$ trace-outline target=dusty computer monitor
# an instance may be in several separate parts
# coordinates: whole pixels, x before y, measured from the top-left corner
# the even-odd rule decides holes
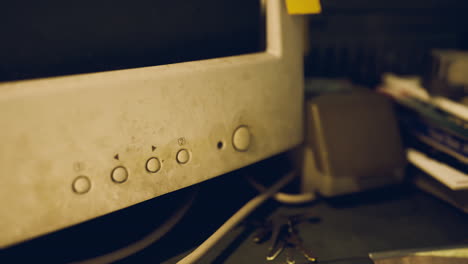
[[[5,12],[1,19],[0,32],[3,37],[0,46],[0,182],[0,248],[7,247],[135,204],[206,180],[255,162],[291,148],[302,141],[303,84],[301,26],[300,17],[288,16],[281,0],[254,1],[168,1],[82,1],[72,4],[54,0],[40,1],[30,1],[28,8],[14,1],[0,4]],[[264,45],[258,44],[263,30],[251,31],[251,23],[257,23],[243,12],[264,14]],[[243,21],[239,27],[230,28],[227,18]],[[225,28],[230,34],[223,34]]]

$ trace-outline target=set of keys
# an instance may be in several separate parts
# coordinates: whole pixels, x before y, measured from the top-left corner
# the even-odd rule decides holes
[[[268,254],[265,258],[269,261],[272,261],[276,259],[286,250],[286,264],[295,264],[296,262],[294,258],[295,252],[300,252],[307,261],[309,263],[317,263],[317,259],[312,252],[305,247],[296,227],[299,223],[306,221],[313,222],[317,222],[321,219],[305,214],[301,214],[297,215],[286,216],[282,215],[273,218],[259,227],[253,239],[254,243],[263,243],[267,241],[271,241]]]

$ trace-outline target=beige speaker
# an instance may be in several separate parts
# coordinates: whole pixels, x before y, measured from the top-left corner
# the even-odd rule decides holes
[[[299,150],[302,154],[302,163],[303,191],[317,191],[324,196],[331,196],[351,193],[400,182],[404,175],[405,158],[397,122],[391,102],[386,97],[369,91],[321,95],[306,101],[306,137],[304,145]]]

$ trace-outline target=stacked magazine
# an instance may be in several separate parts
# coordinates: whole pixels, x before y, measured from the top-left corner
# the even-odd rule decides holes
[[[394,75],[385,75],[383,84],[378,90],[382,93],[392,97],[397,103],[397,112],[405,143],[408,161],[425,173],[414,177],[417,185],[464,210],[468,213],[468,107],[459,103],[443,97],[433,97],[423,88],[418,80],[401,78]]]

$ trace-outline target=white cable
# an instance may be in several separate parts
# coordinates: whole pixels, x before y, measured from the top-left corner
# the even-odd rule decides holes
[[[271,187],[261,193],[248,202],[228,220],[204,242],[192,252],[181,260],[176,263],[178,264],[191,264],[197,261],[211,249],[223,236],[265,201],[272,196],[293,179],[295,175],[295,172],[290,172]]]
[[[158,240],[171,230],[183,217],[191,206],[193,202],[196,193],[194,192],[189,198],[189,200],[183,204],[181,208],[179,209],[168,219],[160,226],[142,239],[132,244],[107,254],[103,255],[93,258],[81,261],[73,262],[69,264],[105,264],[115,262],[119,260],[123,259],[140,251],[144,249],[152,244]]]
[[[307,192],[298,194],[290,194],[281,192],[277,192],[273,197],[276,201],[285,204],[300,204],[312,202],[315,198],[315,194],[311,192]],[[250,177],[246,177],[248,182],[256,189],[260,192],[266,191],[266,187],[258,183]]]

